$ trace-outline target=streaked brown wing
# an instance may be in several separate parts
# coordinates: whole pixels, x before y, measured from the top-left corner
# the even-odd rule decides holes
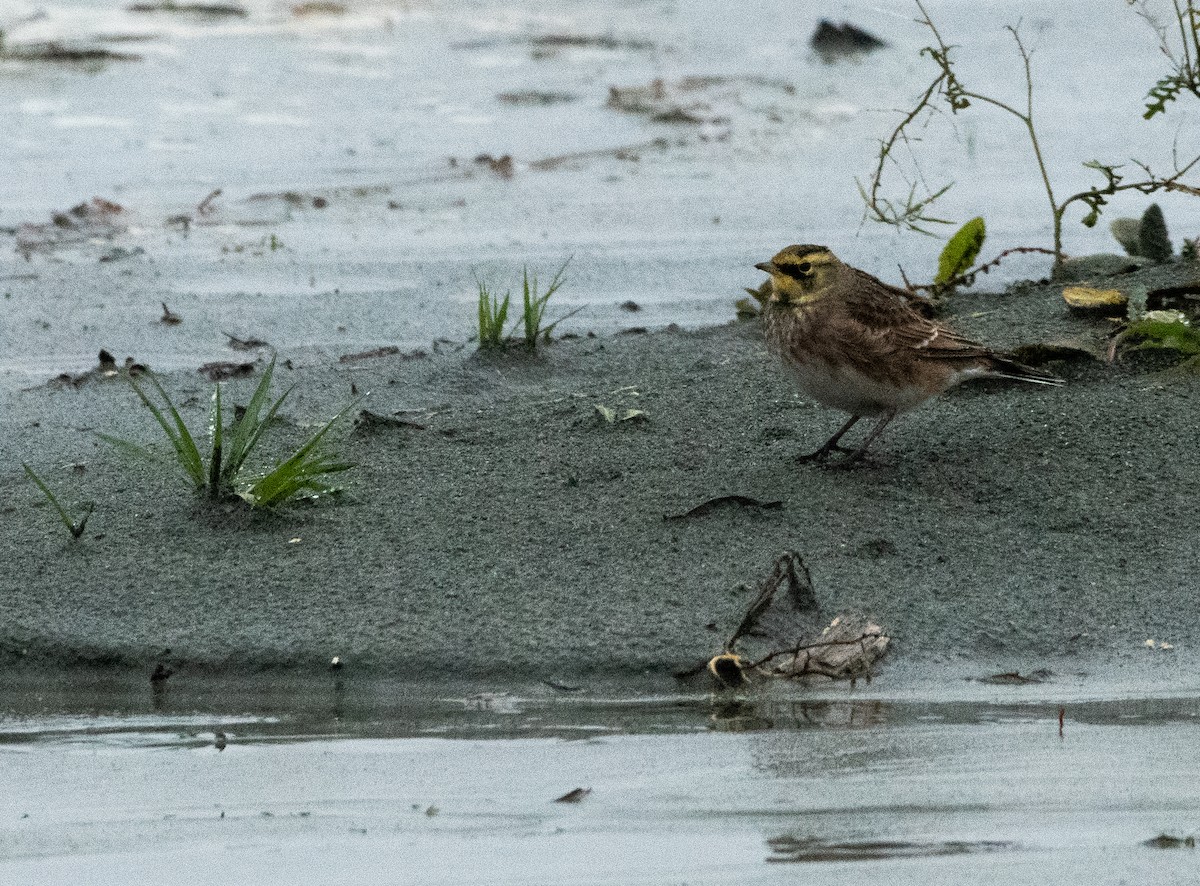
[[[851,266],[845,266],[853,275],[854,288],[866,294],[868,298],[878,299],[885,298],[909,309],[928,319],[934,315],[935,309],[933,302],[929,299],[914,292],[886,283],[872,275]]]
[[[921,318],[922,323],[908,323],[892,328],[889,337],[898,349],[907,349],[922,358],[935,359],[976,359],[994,356],[994,352],[986,346],[965,337],[947,328]]]
[[[867,345],[878,357],[884,354],[901,355],[923,359],[976,359],[992,354],[988,348],[935,323],[920,313],[908,301],[909,293],[888,285],[864,272],[853,269],[856,285],[836,323],[845,340]]]

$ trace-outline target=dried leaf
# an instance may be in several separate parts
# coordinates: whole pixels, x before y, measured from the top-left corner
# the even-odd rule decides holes
[[[1108,316],[1125,316],[1128,304],[1128,295],[1116,289],[1101,289],[1084,286],[1067,286],[1062,291],[1063,299],[1071,309],[1083,312],[1102,314]]]
[[[555,799],[553,802],[560,803],[578,803],[591,793],[592,788],[576,788]]]
[[[978,678],[977,682],[993,685],[1029,685],[1047,682],[1053,675],[1049,670],[1039,669],[1023,675],[1016,671],[995,674],[985,677]]]
[[[252,375],[255,371],[255,364],[251,362],[237,363],[222,361],[214,361],[203,365],[197,370],[211,381],[218,382]]]
[[[401,352],[397,346],[383,346],[372,350],[349,354],[344,354],[339,357],[339,363],[344,364],[369,359],[373,359],[397,355]]]

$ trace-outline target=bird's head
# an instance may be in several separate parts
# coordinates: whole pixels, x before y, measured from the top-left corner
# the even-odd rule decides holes
[[[810,303],[822,297],[833,286],[842,263],[826,247],[817,245],[791,245],[778,252],[770,261],[759,263],[755,267],[771,275],[772,287],[768,301],[781,305]]]

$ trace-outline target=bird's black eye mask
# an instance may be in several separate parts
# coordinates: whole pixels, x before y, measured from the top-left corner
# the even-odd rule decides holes
[[[780,272],[795,279],[804,279],[812,275],[812,264],[806,261],[796,264],[790,264],[779,266]]]

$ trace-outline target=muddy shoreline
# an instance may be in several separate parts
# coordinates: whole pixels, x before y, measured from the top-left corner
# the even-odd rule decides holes
[[[1075,361],[1054,366],[1071,382],[1056,391],[992,384],[965,387],[895,423],[869,466],[843,473],[795,464],[794,456],[821,441],[841,419],[795,394],[768,357],[754,321],[694,331],[670,330],[555,342],[535,356],[482,357],[469,344],[410,360],[400,355],[280,370],[279,384],[296,385],[277,444],[298,437],[363,391],[374,414],[402,414],[414,424],[344,428],[338,442],[357,467],[342,498],[266,516],[197,502],[172,472],[132,463],[95,437],[98,430],[152,443],[152,422],[119,380],[6,393],[0,434],[2,657],[13,674],[76,666],[150,671],[161,660],[177,671],[227,675],[271,669],[323,675],[335,655],[361,673],[418,679],[480,675],[525,679],[636,676],[669,683],[672,670],[714,653],[779,551],[795,548],[809,563],[824,612],[866,611],[893,635],[892,671],[909,675],[1041,668],[1074,673],[1144,672],[1148,682],[1170,684],[1198,638],[1194,577],[1200,570],[1200,552],[1191,544],[1197,465],[1182,449],[1195,435],[1196,377],[1147,361]],[[960,293],[948,319],[961,330],[1001,347],[1065,339],[1099,342],[1107,327],[1068,315],[1055,285],[1002,294]],[[97,508],[82,540],[72,541],[21,471],[28,460],[68,502],[93,499]],[[164,376],[189,421],[202,426],[210,384],[194,371]],[[734,494],[783,504],[777,508],[729,506],[690,519],[664,520],[715,497]],[[596,406],[642,409],[646,421],[607,423]],[[227,382],[227,396],[244,403],[255,379]],[[1147,650],[1146,639],[1170,642],[1174,650]]]

